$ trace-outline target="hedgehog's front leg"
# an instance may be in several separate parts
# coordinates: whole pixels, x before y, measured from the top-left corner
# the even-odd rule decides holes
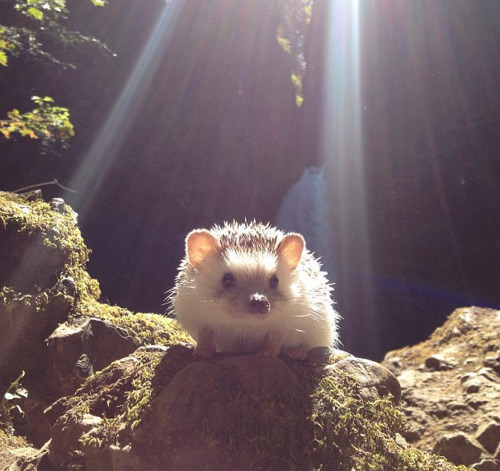
[[[264,356],[278,356],[280,353],[283,339],[281,335],[275,332],[269,332],[266,337],[263,345],[261,349],[258,353]]]
[[[205,326],[200,330],[197,341],[197,345],[192,356],[197,359],[208,359],[214,356],[216,352],[216,347],[214,339],[214,332],[209,326]]]
[[[302,344],[295,347],[285,349],[284,354],[291,360],[296,360],[298,361],[305,360],[307,356],[308,348],[304,345]]]

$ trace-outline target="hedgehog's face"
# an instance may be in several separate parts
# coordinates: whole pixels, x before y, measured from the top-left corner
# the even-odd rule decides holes
[[[216,271],[219,275],[216,280],[217,286],[214,286],[215,300],[224,304],[224,311],[234,317],[242,317],[249,316],[260,318],[270,315],[284,296],[280,284],[279,261],[275,254],[267,252],[252,253],[247,251],[229,250],[223,254],[222,258],[217,261],[217,267]]]
[[[219,320],[223,318],[232,319],[252,319],[259,320],[271,318],[279,312],[284,301],[295,298],[293,294],[295,276],[294,272],[300,260],[304,246],[302,237],[297,235],[286,236],[271,250],[253,250],[246,248],[229,248],[222,250],[216,238],[207,231],[197,231],[187,243],[187,256],[195,271],[195,296],[200,303],[199,307],[203,310],[203,314]]]

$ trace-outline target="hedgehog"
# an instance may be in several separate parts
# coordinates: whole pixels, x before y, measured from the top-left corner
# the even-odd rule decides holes
[[[217,352],[233,354],[259,354],[271,356],[284,355],[292,359],[305,359],[308,351],[316,347],[336,347],[338,343],[338,313],[334,310],[331,295],[332,289],[318,259],[307,249],[303,236],[297,233],[286,233],[272,226],[254,221],[241,223],[232,222],[206,229],[195,229],[187,235],[185,243],[185,256],[180,265],[173,289],[168,293],[169,315],[176,317],[178,321],[197,342],[193,355],[200,359],[209,359]]]

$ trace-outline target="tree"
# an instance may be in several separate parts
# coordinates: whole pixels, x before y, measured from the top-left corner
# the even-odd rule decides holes
[[[46,61],[65,68],[73,68],[77,67],[68,58],[74,48],[96,43],[102,51],[107,51],[106,46],[93,38],[86,37],[78,32],[67,30],[62,23],[67,16],[66,0],[3,0],[12,13],[7,20],[9,24],[0,24],[0,66],[8,66],[10,57],[17,58],[23,55],[35,60]],[[6,118],[0,120],[0,135],[8,140],[15,132],[21,136],[36,139],[41,139],[45,144],[55,142],[65,141],[75,135],[68,108],[55,105],[55,101],[50,97],[33,96],[31,99],[36,106],[33,110],[21,113],[17,108],[9,111]],[[104,6],[106,0],[89,0],[96,6]],[[54,54],[53,50],[59,50],[58,55]]]

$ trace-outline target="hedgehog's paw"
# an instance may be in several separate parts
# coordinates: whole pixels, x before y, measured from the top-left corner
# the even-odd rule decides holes
[[[307,356],[308,348],[304,345],[299,345],[299,346],[291,348],[286,349],[284,352],[285,356],[291,360],[297,361],[301,361],[305,360]]]
[[[261,349],[257,354],[264,356],[272,356],[277,357],[280,353],[282,342],[281,336],[280,336],[275,333],[270,332],[266,337]]]
[[[214,337],[212,329],[207,328],[203,328],[200,332],[196,347],[193,353],[193,358],[202,360],[211,358],[215,355],[216,351],[216,346],[213,337]]]

